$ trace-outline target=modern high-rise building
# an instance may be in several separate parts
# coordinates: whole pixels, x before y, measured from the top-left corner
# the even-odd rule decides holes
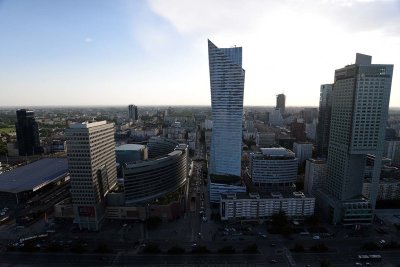
[[[137,106],[131,104],[131,105],[128,106],[128,115],[129,119],[133,121],[137,121],[138,119],[138,113]]]
[[[305,123],[295,121],[290,124],[290,136],[294,138],[297,141],[306,141],[306,127]]]
[[[22,156],[29,156],[35,154],[37,154],[41,152],[39,136],[39,131],[37,122],[35,121],[34,112],[31,110],[21,109],[16,111],[17,119],[16,125],[16,130],[18,147],[19,155]]]
[[[96,230],[100,228],[105,215],[105,197],[116,184],[117,180],[114,132],[114,124],[103,121],[88,123],[89,122],[72,124],[66,129],[68,165],[71,179],[71,192],[75,222],[80,228]]]
[[[306,160],[312,158],[313,146],[313,144],[312,143],[304,142],[295,142],[293,145],[293,151],[295,154],[298,160],[298,164],[299,166],[304,165]]]
[[[317,155],[320,157],[327,157],[329,140],[330,128],[331,113],[332,105],[332,94],[333,84],[323,84],[320,88],[320,96],[319,109],[317,129],[316,144],[317,142]]]
[[[285,113],[285,106],[286,96],[283,94],[279,94],[277,95],[276,104],[276,108],[279,108],[282,115],[283,114]]]
[[[242,131],[243,101],[245,72],[242,67],[242,47],[222,48],[218,48],[208,39],[209,67],[210,77],[212,116],[213,124],[210,153],[210,174],[232,175],[237,176],[241,176]]]
[[[326,203],[324,211],[334,223],[343,223],[347,224],[362,223],[370,223],[375,205],[381,168],[381,162],[391,87],[393,65],[371,64],[372,57],[356,53],[356,63],[336,70],[333,89],[332,108],[327,164],[328,166],[326,182],[323,187],[322,203]],[[362,189],[364,177],[364,172],[367,154],[375,155],[375,161],[372,173],[370,198],[362,197]]]
[[[304,191],[305,193],[310,195],[315,196],[318,189],[321,189],[323,183],[326,178],[327,174],[327,164],[325,159],[312,159],[312,158],[306,160],[305,174],[304,183]]]
[[[245,192],[246,190],[241,178],[242,131],[243,107],[244,84],[245,72],[242,67],[242,47],[222,48],[218,48],[208,39],[209,67],[210,76],[211,98],[212,114],[213,126],[211,136],[209,173],[210,181],[208,184],[210,201],[214,203],[219,203],[221,194],[229,192]]]

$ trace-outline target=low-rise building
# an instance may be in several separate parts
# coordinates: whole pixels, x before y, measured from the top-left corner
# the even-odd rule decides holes
[[[297,177],[297,159],[292,151],[281,147],[279,148],[261,148],[260,151],[262,152],[254,153],[250,153],[250,171],[253,184],[260,187],[279,186],[290,185],[296,181]]]
[[[269,218],[273,215],[279,213],[280,211],[284,211],[288,217],[299,219],[314,215],[315,203],[315,198],[306,196],[301,192],[294,192],[290,194],[284,194],[278,192],[274,193],[271,193],[267,195],[261,195],[258,193],[243,194],[238,193],[234,194],[222,194],[221,199],[220,210],[221,220],[260,220]]]
[[[210,177],[210,182],[208,183],[209,189],[209,194],[210,202],[213,203],[219,203],[220,201],[221,195],[225,193],[235,193],[246,192],[246,188],[240,176],[228,175],[215,175],[211,174]]]

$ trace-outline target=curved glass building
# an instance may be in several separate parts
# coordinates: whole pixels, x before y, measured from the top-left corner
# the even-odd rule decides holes
[[[125,201],[126,205],[149,202],[166,194],[175,191],[186,182],[188,171],[188,149],[186,144],[177,145],[173,151],[165,155],[152,159],[125,164],[123,169],[124,183]]]

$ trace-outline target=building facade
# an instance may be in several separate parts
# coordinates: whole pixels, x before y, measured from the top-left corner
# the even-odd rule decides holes
[[[173,151],[179,143],[179,142],[172,139],[157,137],[151,137],[148,142],[147,146],[148,150],[148,154],[149,158],[154,158],[158,157],[163,156]]]
[[[392,160],[392,164],[399,166],[400,166],[400,140],[385,140],[384,147],[384,156],[391,159]]]
[[[132,121],[137,121],[138,119],[138,113],[137,106],[131,104],[131,105],[128,106],[128,118]]]
[[[208,41],[209,69],[210,77],[212,114],[213,126],[211,140],[209,173],[240,176],[241,172],[242,134],[243,100],[245,72],[242,67],[242,47],[224,48],[218,48],[210,41]]]
[[[327,173],[327,164],[325,159],[307,159],[306,162],[305,174],[304,183],[304,192],[309,195],[314,196],[316,196],[317,190],[321,189],[324,181],[326,179]]]
[[[293,145],[293,151],[295,154],[298,160],[298,164],[299,166],[305,164],[305,161],[308,159],[312,158],[313,149],[313,145],[312,143],[302,142],[295,142]]]
[[[297,163],[297,159],[292,151],[284,148],[260,148],[261,152],[255,153],[250,153],[250,171],[252,182],[255,186],[262,187],[290,186],[296,181],[297,177],[297,172],[298,168]]]
[[[296,219],[303,219],[314,214],[315,206],[315,198],[306,196],[301,192],[294,192],[291,194],[284,195],[278,192],[267,195],[260,195],[257,193],[243,194],[230,194],[222,195],[220,209],[221,220],[260,220],[269,218],[273,215],[278,213],[283,210],[287,216]]]
[[[105,213],[105,197],[114,187],[117,181],[114,130],[114,124],[103,121],[98,122],[71,124],[66,130],[68,166],[70,171],[71,183],[71,194],[75,219],[74,221],[80,228],[96,230],[100,229]]]
[[[147,160],[148,156],[148,154],[147,147],[143,145],[133,144],[125,144],[120,146],[115,149],[116,155],[116,162],[121,165],[125,163],[130,163],[143,160]]]
[[[372,212],[376,202],[381,166],[381,161],[390,94],[393,69],[393,65],[371,64],[371,56],[356,54],[356,63],[335,71],[335,80],[333,88],[332,108],[328,156],[328,173],[324,189],[322,203],[330,203],[325,206],[325,213],[333,223],[339,223],[346,218],[354,223],[367,223],[372,221]],[[375,161],[371,179],[371,190],[370,199],[362,198],[362,191],[366,158],[367,153],[375,156]],[[364,207],[357,212],[357,206]],[[359,220],[352,218],[353,214]],[[367,211],[368,206],[371,210]]]
[[[275,133],[273,132],[268,132],[266,133],[262,132],[258,132],[256,138],[256,144],[258,148],[267,148],[273,146],[275,143]]]
[[[384,178],[380,180],[379,185],[377,197],[377,200],[399,200],[400,198],[400,181],[399,179],[389,178]],[[370,197],[371,187],[371,181],[370,179],[366,179],[363,184],[363,188],[362,193],[365,197],[369,198]]]
[[[283,94],[278,94],[276,100],[276,108],[279,108],[282,115],[283,114],[285,113],[285,108],[286,96]]]
[[[302,122],[299,122],[295,121],[290,124],[290,133],[291,137],[295,139],[297,141],[306,141],[306,124]]]
[[[157,198],[174,191],[181,187],[187,181],[188,169],[188,147],[184,144],[176,146],[175,150],[161,157],[144,161],[137,161],[139,162],[125,164],[123,168],[125,203],[127,206],[139,203],[146,203],[154,200]]]
[[[320,86],[320,96],[319,107],[318,120],[316,138],[317,147],[316,148],[318,157],[327,157],[329,140],[330,128],[331,113],[332,107],[332,96],[333,84],[324,84]]]
[[[16,127],[16,131],[18,147],[19,155],[22,156],[28,156],[41,153],[40,143],[39,136],[39,130],[37,122],[35,121],[34,112],[31,110],[21,109],[16,111],[17,118]]]

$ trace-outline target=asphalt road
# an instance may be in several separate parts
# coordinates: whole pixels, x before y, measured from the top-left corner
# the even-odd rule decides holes
[[[121,252],[115,255],[78,254],[48,254],[38,253],[34,254],[14,253],[8,253],[0,256],[0,266],[28,266],[32,267],[41,266],[94,266],[199,266],[261,266],[274,266],[279,267],[288,266],[283,258],[277,258],[278,263],[271,263],[261,255],[224,255],[218,254],[196,255],[138,255],[126,254]]]

